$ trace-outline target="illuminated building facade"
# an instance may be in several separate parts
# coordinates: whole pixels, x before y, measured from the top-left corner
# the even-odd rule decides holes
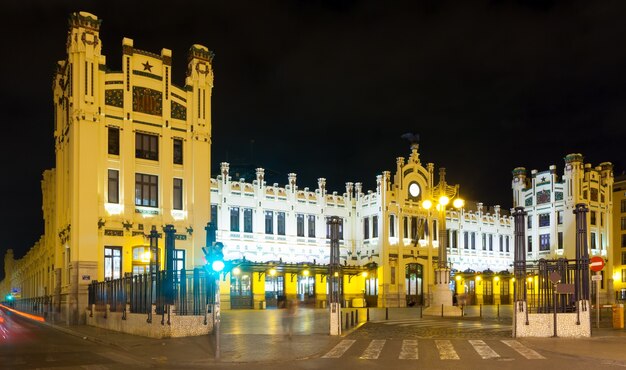
[[[612,257],[614,262],[613,266],[614,270],[613,275],[614,286],[616,294],[616,298],[621,301],[626,301],[626,175],[616,176],[613,188],[613,238],[611,243],[614,247],[612,251]]]
[[[67,42],[67,58],[59,62],[53,80],[56,168],[45,172],[43,182],[45,234],[24,259],[15,262],[7,276],[14,280],[10,285],[21,287],[23,297],[50,296],[62,319],[70,323],[84,322],[84,308],[88,303],[87,288],[90,281],[120,278],[122,274],[147,272],[150,258],[146,235],[154,225],[161,234],[163,225],[172,224],[176,230],[175,266],[189,268],[201,264],[201,247],[204,242],[204,228],[209,217],[210,171],[211,94],[213,82],[212,54],[205,46],[193,45],[188,53],[188,70],[184,88],[172,83],[172,52],[165,48],[157,55],[134,48],[133,40],[124,38],[121,71],[112,71],[107,66],[99,33],[101,20],[89,13],[81,12],[70,15]],[[162,237],[159,241],[159,259],[163,261]]]
[[[569,154],[564,158],[565,168],[563,176],[559,179],[554,165],[550,166],[548,171],[531,170],[531,178],[527,178],[525,167],[519,167],[513,170],[513,179],[512,183],[514,207],[521,206],[527,211],[526,228],[526,262],[532,262],[541,259],[555,259],[559,258],[576,259],[575,252],[576,225],[573,211],[577,203],[585,203],[589,210],[587,218],[587,244],[590,256],[601,256],[608,262],[602,272],[603,276],[600,287],[600,298],[605,301],[612,299],[613,293],[613,268],[612,253],[614,247],[613,230],[613,180],[612,163],[604,162],[595,167],[583,161],[582,154]],[[592,294],[595,294],[595,284],[592,284]]]

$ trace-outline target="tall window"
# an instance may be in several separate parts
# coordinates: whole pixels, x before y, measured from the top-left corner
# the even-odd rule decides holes
[[[451,233],[451,247],[453,248],[457,248],[458,246],[457,244],[458,234],[457,230],[452,230]]]
[[[146,174],[136,173],[135,200],[135,205],[141,206],[152,207],[158,207],[158,177],[154,175],[150,175]]]
[[[626,217],[621,217],[621,230],[626,230]]]
[[[547,213],[543,213],[545,214],[539,214],[539,226],[541,227],[550,226],[550,215]]]
[[[532,215],[528,215],[527,218],[527,227],[528,229],[532,228]]]
[[[368,217],[364,217],[363,220],[363,236],[364,240],[370,239],[369,238],[369,219]]]
[[[108,154],[115,155],[119,155],[120,145],[120,141],[119,128],[110,126],[109,128],[108,126]]]
[[[305,234],[304,229],[304,215],[302,214],[298,214],[296,215],[297,223],[297,236],[300,237],[304,237]]]
[[[621,237],[621,246],[622,248],[626,248],[626,234],[622,234]]]
[[[437,220],[433,220],[433,231],[432,229],[433,240],[438,240],[438,233]]]
[[[528,252],[532,252],[532,236],[528,236],[527,240]]]
[[[505,246],[507,254],[509,251],[510,253],[509,242],[509,236],[507,235],[505,239]]]
[[[503,235],[499,235],[499,252],[503,252]]]
[[[620,281],[625,282],[626,282],[626,269],[623,269],[621,270],[622,280]]]
[[[268,234],[273,234],[273,223],[274,219],[273,215],[273,211],[265,211],[265,233]]]
[[[343,228],[344,222],[343,218],[340,219],[339,230],[339,240],[343,240],[344,239]]]
[[[486,250],[487,249],[486,234],[483,233],[482,236],[482,250]]]
[[[549,251],[550,249],[550,234],[541,234],[540,237],[540,241],[539,250],[542,251]]]
[[[404,232],[403,236],[404,238],[408,238],[409,236],[408,219],[409,218],[405,216],[404,218],[403,216],[403,228]]]
[[[391,214],[389,220],[389,229],[390,237],[395,237],[395,215]]]
[[[174,178],[173,181],[173,209],[176,210],[182,210],[183,208],[183,180],[179,178]]]
[[[239,222],[240,224],[239,218],[240,220],[239,212],[240,212],[238,207],[232,207],[230,210],[230,231],[234,232],[238,232],[240,231],[240,227]]]
[[[174,139],[173,140],[173,163],[176,164],[183,164],[183,140],[181,139],[176,138]]]
[[[218,212],[217,205],[215,204],[211,204],[211,221],[216,228],[217,228],[218,222]]]
[[[468,240],[469,242],[468,238],[469,240],[468,236],[468,232],[466,230],[464,233],[464,249],[468,249],[469,245]]]
[[[122,247],[105,247],[104,266],[104,274],[105,280],[108,280],[121,278],[121,265]]]
[[[119,203],[119,170],[108,169],[108,203],[115,203],[115,204]]]
[[[590,235],[590,248],[592,249],[596,249],[597,247],[596,237],[596,233],[595,232],[591,232]]]
[[[185,250],[180,249],[176,249],[174,250],[173,261],[173,267],[175,271],[180,271],[185,269]]]
[[[285,235],[285,212],[277,212],[277,234],[280,235]]]
[[[558,232],[557,235],[558,241],[557,247],[558,245],[558,249],[563,249],[563,232]]]
[[[309,215],[308,218],[308,237],[313,238],[315,237],[315,215]]]
[[[626,199],[622,199],[620,202],[620,212],[622,213],[626,213]]]
[[[475,232],[471,232],[471,249],[473,250],[477,249],[474,247],[476,247],[475,242]]]
[[[626,265],[626,252],[621,252],[621,263],[622,265]]]
[[[378,236],[378,217],[377,215],[373,215],[372,218],[372,236],[373,238],[377,238]]]
[[[561,224],[563,224],[563,211],[558,211],[557,213],[557,217],[558,221],[556,222],[560,225]]]
[[[590,221],[591,225],[596,225],[596,212],[594,211],[590,211]]]
[[[489,234],[489,251],[493,251],[493,235],[491,234]]]
[[[156,135],[149,134],[137,132],[136,135],[136,141],[135,146],[136,158],[139,158],[157,161],[159,152],[158,149],[158,136]]]
[[[243,209],[244,227],[244,232],[247,233],[252,233],[253,231],[253,220],[252,213],[253,213],[251,208],[245,208]]]

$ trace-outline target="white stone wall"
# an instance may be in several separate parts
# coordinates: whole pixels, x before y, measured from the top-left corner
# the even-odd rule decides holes
[[[527,317],[527,306],[524,302],[520,311],[519,301],[514,304],[513,333],[513,337],[550,337],[554,336],[554,313],[548,313],[542,314],[534,313],[528,313],[528,323],[526,323]],[[557,319],[556,328],[557,337],[591,337],[590,316],[590,305],[588,301],[577,302],[579,312],[569,313],[557,313]]]

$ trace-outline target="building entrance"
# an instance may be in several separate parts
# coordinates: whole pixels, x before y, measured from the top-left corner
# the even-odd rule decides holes
[[[412,263],[407,265],[406,264],[405,274],[406,282],[405,280],[406,292],[406,302],[407,306],[411,307],[417,305],[423,305],[423,265],[416,263]]]
[[[231,274],[230,294],[231,296],[231,308],[235,309],[238,308],[253,308],[252,283],[251,272],[242,272],[237,275]]]
[[[267,307],[280,308],[285,307],[284,283],[284,275],[280,274],[272,275],[266,277],[265,282],[265,295],[266,303]]]
[[[312,276],[298,276],[298,286],[297,284],[298,301],[302,304],[315,306],[315,278]]]

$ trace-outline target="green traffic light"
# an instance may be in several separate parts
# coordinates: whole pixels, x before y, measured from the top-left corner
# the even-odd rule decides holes
[[[8,301],[12,301],[14,298],[12,294],[8,294],[6,297],[7,302]]]
[[[225,265],[223,261],[221,260],[217,260],[213,261],[211,266],[212,270],[216,272],[220,272],[224,269]]]

